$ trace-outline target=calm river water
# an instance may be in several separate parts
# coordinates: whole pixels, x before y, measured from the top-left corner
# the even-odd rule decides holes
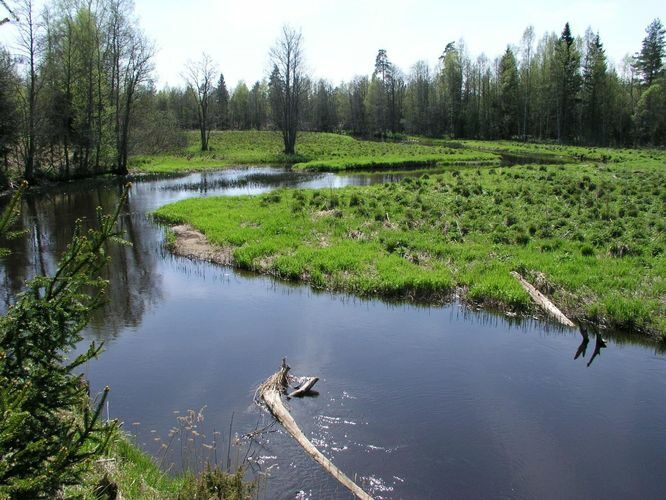
[[[136,179],[121,224],[133,247],[113,247],[108,304],[100,310],[84,333],[86,340],[105,340],[106,352],[84,368],[94,391],[111,386],[108,416],[120,419],[144,449],[160,458],[168,445],[164,465],[176,470],[206,454],[220,463],[245,461],[262,480],[262,498],[345,498],[350,497],[275,426],[227,451],[230,424],[234,437],[262,428],[272,422],[252,401],[255,387],[278,367],[285,355],[296,375],[319,375],[318,396],[289,402],[292,412],[304,431],[334,462],[375,496],[387,498],[664,498],[666,451],[666,355],[652,344],[633,344],[620,337],[611,337],[592,361],[596,340],[592,334],[586,352],[574,360],[582,335],[534,320],[520,321],[459,306],[427,307],[325,293],[226,268],[173,256],[163,249],[164,230],[146,215],[163,204],[193,196],[253,194],[284,186],[335,188],[344,185],[395,181],[394,177],[295,174],[279,168],[250,168],[164,179]],[[93,218],[96,205],[111,211],[122,188],[114,179],[59,185],[26,198],[22,220],[29,234],[13,243],[13,254],[0,262],[3,310],[28,276],[51,271],[70,237],[74,218]],[[180,427],[177,417],[206,406],[192,443],[169,438],[169,431]],[[199,443],[213,444],[213,431],[219,432],[214,451]]]

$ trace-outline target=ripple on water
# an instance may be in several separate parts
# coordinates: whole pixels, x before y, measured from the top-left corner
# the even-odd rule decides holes
[[[663,465],[666,461],[666,398],[666,359],[662,350],[609,339],[608,346],[589,368],[591,352],[574,362],[581,338],[540,322],[522,321],[453,306],[427,308],[330,294],[164,254],[164,229],[143,215],[165,204],[192,196],[252,194],[288,185],[331,188],[353,183],[368,184],[379,178],[334,177],[296,178],[268,168],[136,182],[122,224],[133,246],[112,249],[108,301],[84,333],[86,340],[105,340],[106,352],[85,368],[93,393],[111,385],[111,416],[126,422],[140,444],[168,434],[178,410],[209,405],[208,426],[226,429],[235,410],[234,430],[243,433],[256,429],[256,410],[245,411],[252,400],[251,391],[283,354],[300,364],[306,359],[321,378],[320,397],[292,403],[295,419],[343,471],[364,477],[375,496],[405,498],[435,497],[444,489],[451,497],[551,497],[620,497],[663,498]],[[77,218],[95,219],[95,207],[114,208],[123,181],[65,185],[33,197],[34,205],[23,214],[23,227],[41,226],[22,239],[12,241],[14,252],[0,262],[0,310],[23,286],[24,279],[53,266],[71,236],[71,222]],[[342,498],[340,487],[287,436],[278,432],[262,436],[256,467],[271,476],[266,489],[272,497]]]

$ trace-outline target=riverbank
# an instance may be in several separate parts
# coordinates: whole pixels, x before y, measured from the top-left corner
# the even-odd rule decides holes
[[[199,474],[189,473],[174,474],[164,470],[156,463],[155,459],[143,451],[132,442],[131,436],[117,431],[111,441],[108,453],[94,460],[88,470],[83,476],[78,485],[64,487],[63,498],[120,498],[145,500],[162,499],[206,498],[217,495],[222,497],[243,499],[250,498],[256,487],[255,482],[245,481],[243,471],[239,470],[232,474],[215,469],[203,470]]]
[[[298,169],[327,170],[336,170],[366,168],[398,168],[406,166],[416,167],[468,163],[499,164],[499,156],[491,152],[455,149],[443,144],[430,145],[413,142],[384,142],[359,140],[347,135],[329,133],[299,132],[296,155],[284,155],[281,133],[271,131],[213,131],[210,137],[210,151],[204,152],[199,151],[196,134],[188,132],[188,146],[182,151],[168,155],[140,156],[131,159],[132,172],[169,173],[222,168],[232,165],[295,165]]]
[[[224,253],[237,267],[309,283],[314,287],[371,296],[441,303],[457,293],[462,300],[508,311],[525,312],[533,309],[529,297],[508,273],[518,270],[554,300],[569,317],[609,328],[662,337],[666,331],[666,282],[664,188],[666,177],[662,161],[642,162],[554,166],[516,166],[509,168],[462,169],[387,185],[337,190],[286,190],[255,197],[190,199],[160,208],[155,215],[171,224],[191,224],[214,245],[225,247]]]
[[[108,299],[84,333],[85,341],[106,341],[106,352],[84,368],[93,394],[110,385],[110,415],[127,423],[143,450],[160,458],[159,448],[176,422],[174,411],[205,406],[207,431],[227,429],[234,413],[234,428],[240,435],[254,430],[261,410],[248,407],[253,388],[271,372],[284,354],[292,358],[298,374],[321,376],[320,397],[291,403],[306,434],[325,440],[333,460],[380,488],[373,491],[379,496],[432,497],[445,490],[464,497],[472,483],[475,496],[491,496],[498,491],[523,491],[527,496],[547,493],[553,480],[565,485],[569,494],[583,492],[588,496],[635,491],[638,484],[646,497],[659,497],[659,463],[663,463],[666,444],[652,429],[663,428],[664,402],[653,396],[666,390],[664,377],[654,377],[663,370],[664,345],[639,334],[629,337],[601,333],[608,346],[597,353],[592,332],[586,353],[580,333],[562,330],[557,324],[494,314],[458,303],[433,308],[316,291],[307,286],[173,256],[163,250],[165,229],[146,216],[160,206],[193,196],[255,194],[284,186],[329,188],[337,186],[392,182],[403,177],[380,175],[287,174],[284,169],[263,168],[235,169],[201,175],[149,177],[134,183],[121,228],[132,246],[110,246]],[[62,185],[31,197],[24,213],[25,227],[36,227],[17,242],[13,253],[1,263],[8,276],[6,294],[19,293],[13,287],[40,262],[55,262],[69,241],[67,234],[73,219],[95,220],[95,206],[107,211],[118,203],[120,184],[100,181]],[[267,458],[261,469],[272,473],[265,487],[273,497],[288,497],[301,490],[314,495],[334,497],[340,490],[282,433],[270,433],[270,450],[259,447],[250,456]],[[536,484],[523,482],[531,471],[514,470],[515,457],[548,473]],[[634,483],[625,484],[626,474],[611,474],[608,481],[597,481],[594,465],[609,456],[608,470],[628,472]],[[460,457],[450,468],[432,461],[444,449]],[[571,467],[561,470],[562,449],[573,446],[586,452],[570,457]],[[606,439],[598,440],[598,433],[580,432],[580,422],[595,422]],[[166,463],[178,462],[179,444],[175,440]],[[406,428],[415,430],[406,440],[403,435]],[[626,420],[636,424],[624,429]]]
[[[663,158],[663,151],[647,149],[622,149],[506,141],[457,140],[420,137],[411,137],[402,142],[361,140],[348,135],[330,133],[308,132],[299,133],[295,155],[284,155],[281,133],[273,131],[212,131],[209,142],[210,150],[205,152],[199,150],[198,136],[196,132],[187,132],[187,147],[169,154],[131,157],[130,168],[133,173],[171,173],[201,171],[243,165],[293,165],[295,169],[336,171],[347,170],[415,168],[462,165],[497,165],[503,159],[513,163],[529,163],[552,164],[575,163],[584,161],[606,163],[633,161],[658,161]]]

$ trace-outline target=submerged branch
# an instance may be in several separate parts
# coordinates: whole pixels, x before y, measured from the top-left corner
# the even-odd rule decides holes
[[[282,397],[288,386],[288,373],[290,369],[284,358],[280,369],[261,384],[256,393],[257,400],[263,400],[271,413],[283,426],[287,431],[303,448],[307,453],[338,481],[351,491],[358,499],[371,500],[371,496],[362,489],[340,470],[311,443],[300,429],[282,401]],[[310,389],[314,382],[309,384]]]

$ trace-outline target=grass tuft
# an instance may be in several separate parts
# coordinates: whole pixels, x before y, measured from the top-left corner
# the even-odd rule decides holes
[[[555,165],[519,165],[489,169],[457,168],[389,184],[333,190],[286,190],[255,197],[189,199],[160,208],[156,215],[169,223],[187,222],[204,232],[213,244],[233,246],[237,266],[270,274],[286,279],[306,281],[317,287],[374,296],[440,302],[458,288],[467,300],[512,310],[528,310],[530,300],[508,273],[517,268],[547,284],[547,293],[569,316],[627,330],[663,334],[666,315],[666,202],[666,154],[636,150],[588,150],[586,158],[606,158],[605,162]],[[536,153],[585,156],[577,148],[523,146]]]

